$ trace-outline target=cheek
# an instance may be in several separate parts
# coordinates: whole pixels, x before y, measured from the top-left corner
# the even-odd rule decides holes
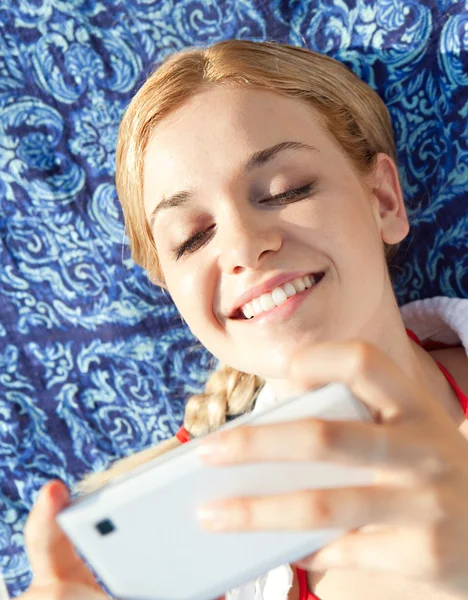
[[[369,290],[376,286],[380,288],[385,265],[382,258],[383,246],[378,227],[369,199],[364,195],[362,190],[351,182],[346,182],[337,190],[318,199],[308,206],[307,214],[298,215],[297,228],[304,244],[311,246],[333,264],[341,284],[346,286],[347,293],[356,301],[363,294],[369,294]],[[312,228],[303,229],[303,223],[310,223]]]
[[[212,305],[213,293],[210,287],[210,281],[205,272],[194,264],[190,266],[186,265],[168,275],[166,279],[169,291],[174,302],[181,315],[193,333],[198,337],[206,329],[207,321],[212,311]]]
[[[198,303],[198,293],[196,289],[194,277],[190,275],[179,274],[179,275],[166,276],[167,285],[172,298],[182,316],[186,321],[188,316],[194,312]]]
[[[363,254],[368,256],[383,247],[378,227],[370,200],[365,196],[360,188],[350,185],[348,190],[341,188],[338,197],[335,202],[330,203],[331,209],[328,222],[330,233],[336,242],[337,247],[347,252],[349,261],[355,258],[363,259]]]

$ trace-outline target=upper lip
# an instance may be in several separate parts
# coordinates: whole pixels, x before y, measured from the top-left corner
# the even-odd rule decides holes
[[[271,291],[285,283],[299,277],[310,275],[314,271],[303,271],[299,272],[291,272],[279,274],[267,280],[260,284],[249,289],[238,296],[234,302],[230,310],[227,311],[228,318],[232,318],[237,313],[240,308],[255,298]]]

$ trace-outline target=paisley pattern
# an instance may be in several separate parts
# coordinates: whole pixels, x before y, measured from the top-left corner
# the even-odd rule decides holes
[[[390,109],[398,141],[399,167],[413,227],[394,275],[400,302],[437,295],[468,297],[468,36],[468,16],[464,0],[253,0],[0,0],[0,534],[0,568],[14,597],[27,587],[30,577],[21,531],[38,489],[47,479],[59,477],[72,486],[85,472],[103,468],[112,461],[174,434],[181,422],[185,396],[200,389],[214,362],[187,330],[170,301],[130,259],[113,181],[117,127],[125,106],[154,65],[176,49],[233,37],[258,40],[275,40],[309,47],[340,59],[378,91]]]

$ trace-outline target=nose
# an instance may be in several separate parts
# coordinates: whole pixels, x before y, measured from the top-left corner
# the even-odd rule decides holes
[[[222,224],[218,220],[218,239],[220,240],[219,259],[220,269],[227,274],[235,274],[247,270],[255,270],[260,266],[265,257],[281,248],[282,242],[282,236],[278,227],[273,223],[267,214],[252,210],[235,210],[226,214]]]

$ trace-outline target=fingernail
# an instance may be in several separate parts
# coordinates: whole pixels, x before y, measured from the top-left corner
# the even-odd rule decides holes
[[[330,548],[325,548],[316,555],[312,562],[312,568],[316,570],[325,570],[334,567],[339,566],[343,559],[342,552],[338,548],[334,547],[328,547]]]
[[[211,464],[219,464],[223,463],[227,461],[227,449],[226,445],[219,440],[215,439],[208,439],[200,441],[198,446],[197,451],[199,455],[205,462],[209,462]]]
[[[213,531],[221,531],[227,529],[230,522],[230,511],[221,505],[208,505],[200,508],[197,512],[197,517],[204,527]]]
[[[66,499],[66,492],[61,482],[55,480],[49,487],[49,494],[52,500],[55,505],[60,505],[64,503]]]

